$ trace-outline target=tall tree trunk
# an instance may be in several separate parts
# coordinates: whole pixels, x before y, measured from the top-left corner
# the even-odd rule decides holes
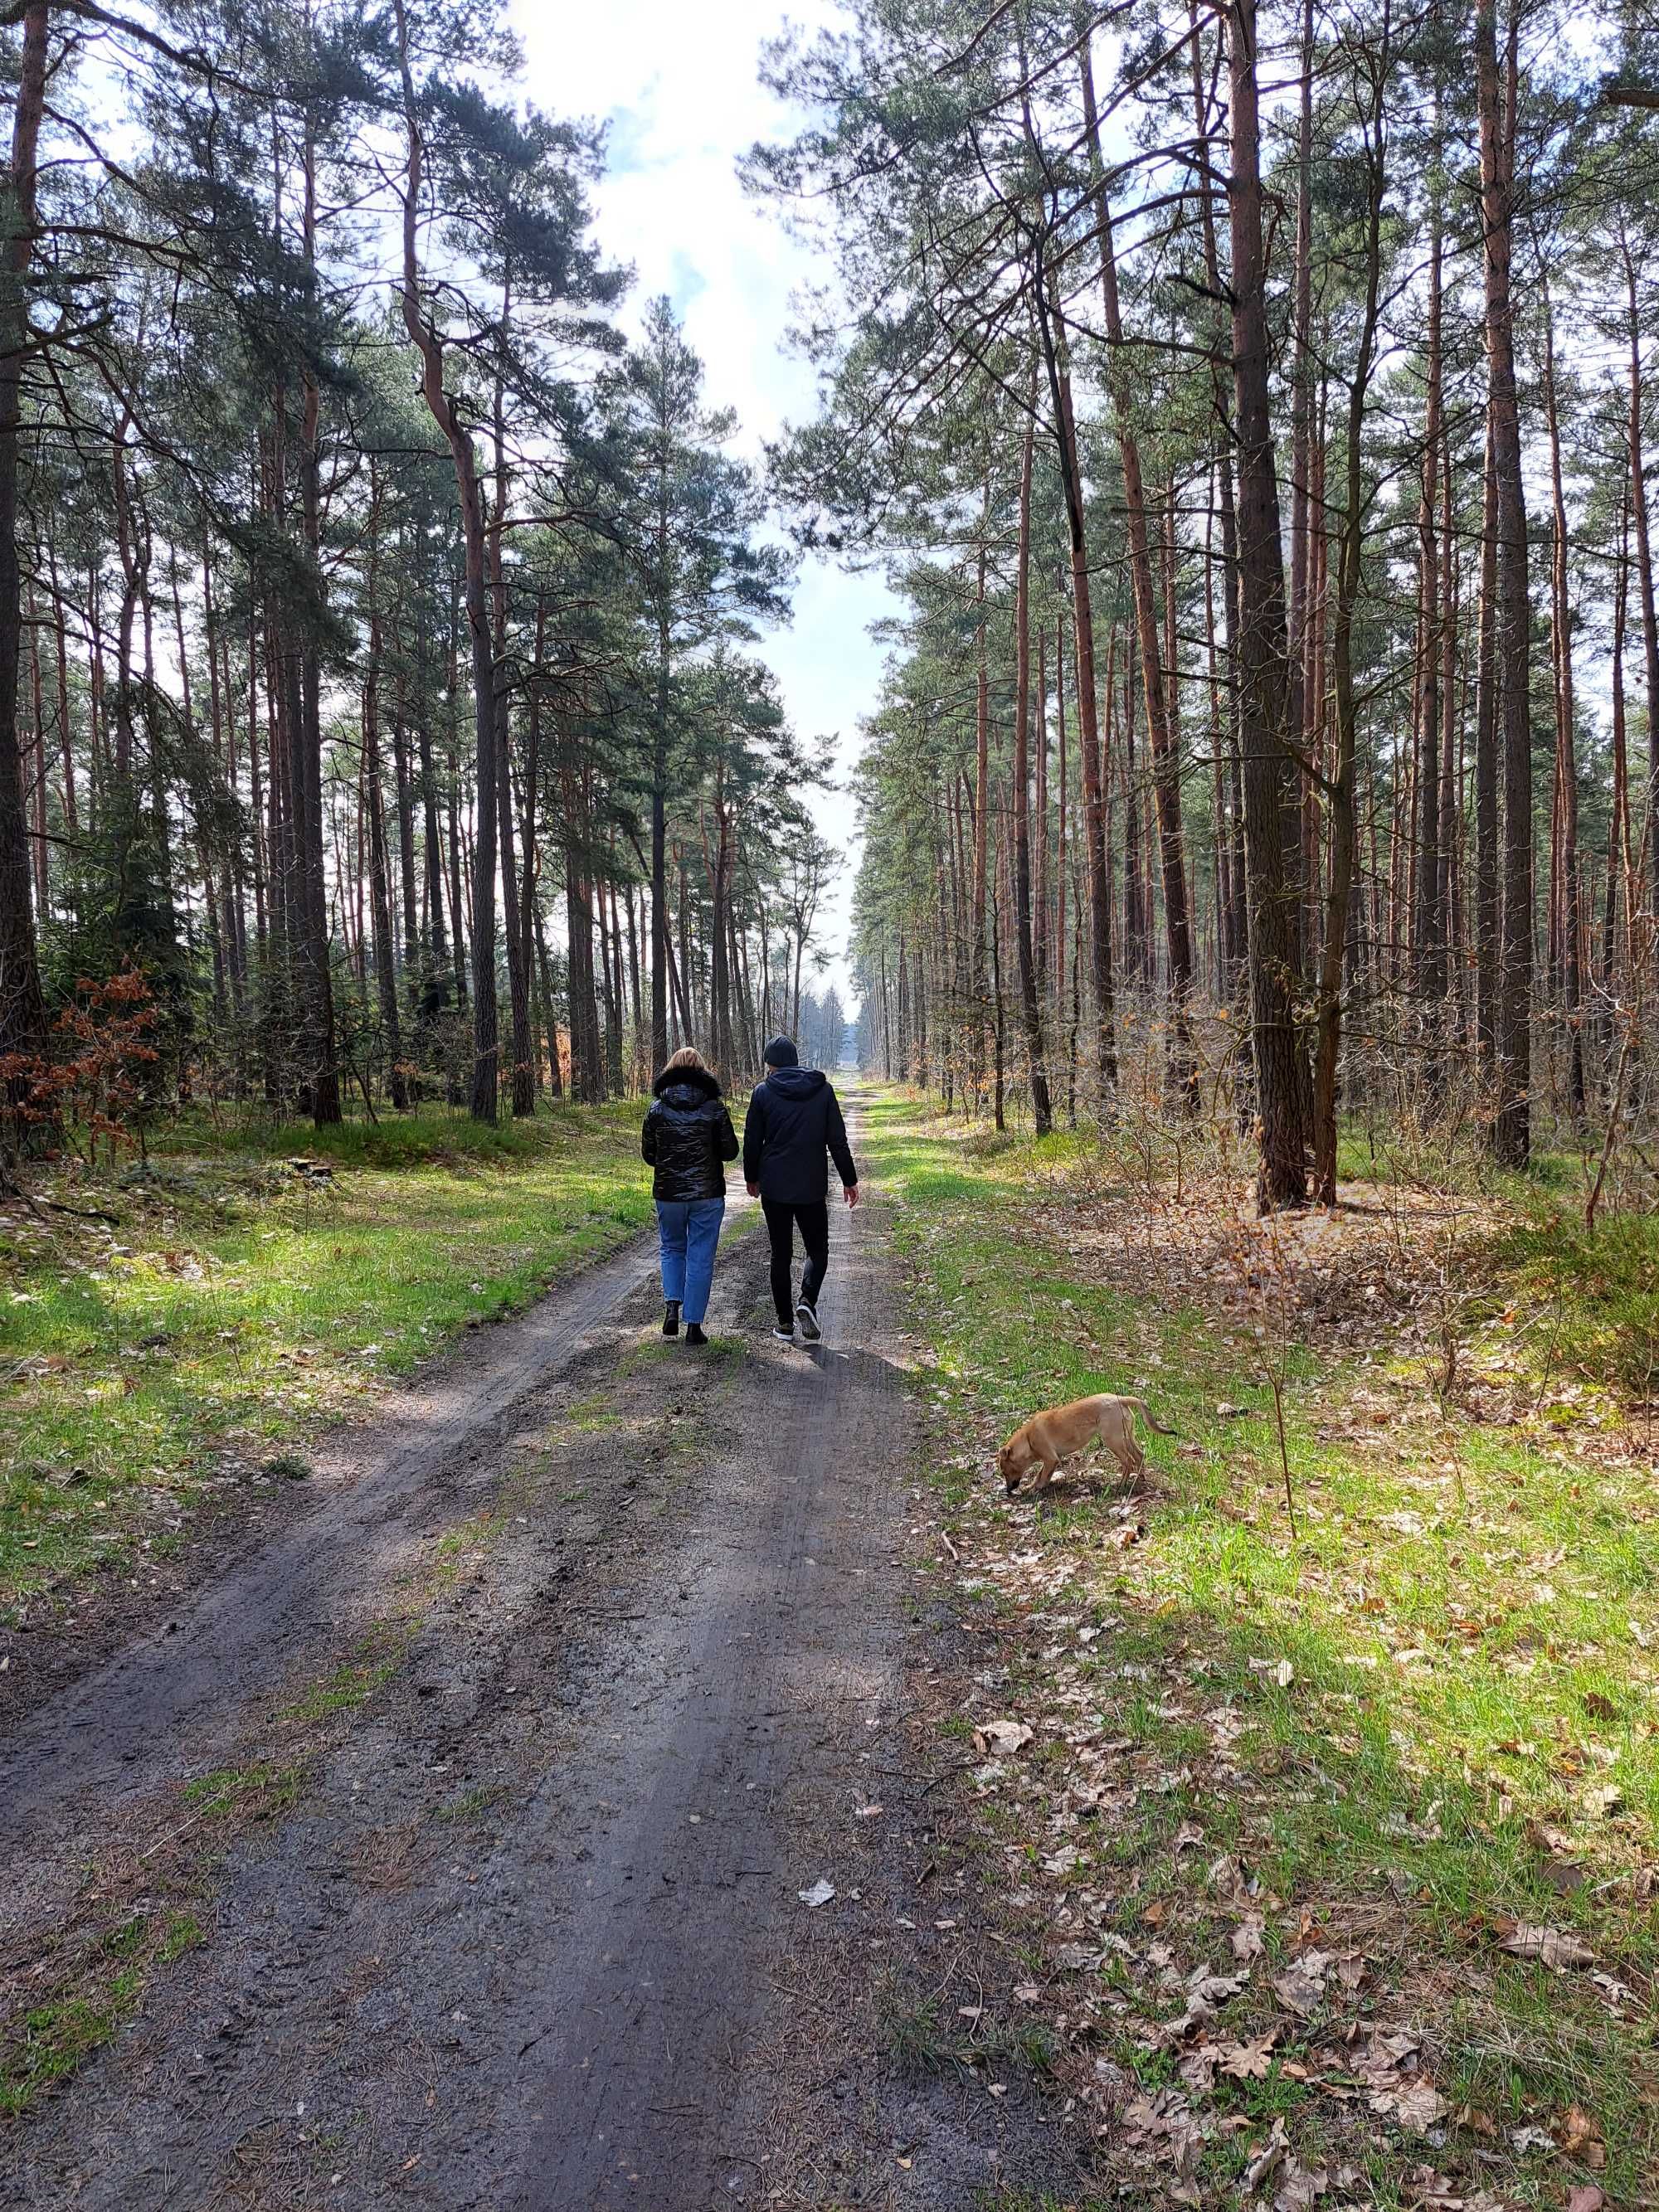
[[[1192,970],[1180,807],[1179,768],[1164,668],[1139,448],[1130,408],[1110,202],[1106,186],[1089,40],[1079,45],[1080,84],[1093,195],[1113,428],[1124,485],[1125,525],[1158,819],[1172,1012],[1170,1080],[1172,1091],[1190,1109],[1197,1097],[1187,1025]]]
[[[1189,1115],[1197,1115],[1201,1103],[1189,1029],[1188,1011],[1193,980],[1193,957],[1181,789],[1176,506],[1173,477],[1168,489],[1164,564],[1166,687],[1162,747],[1152,729],[1153,775],[1159,832],[1159,850],[1170,1001],[1170,1024],[1165,1078],[1170,1101]]]
[[[660,1068],[668,1058],[668,967],[672,957],[667,893],[666,837],[667,727],[670,696],[670,642],[667,622],[659,622],[658,669],[651,757],[650,859],[649,866],[652,912],[651,1014],[651,1057],[653,1067]]]
[[[398,868],[402,930],[402,963],[406,973],[417,969],[419,939],[418,893],[415,853],[414,791],[410,757],[404,677],[400,667],[396,684],[392,720],[392,745],[398,832]]]
[[[1386,24],[1364,69],[1354,69],[1354,101],[1363,120],[1367,181],[1365,291],[1362,322],[1350,380],[1346,440],[1346,481],[1332,647],[1336,746],[1334,773],[1326,781],[1330,825],[1330,851],[1325,920],[1321,951],[1320,994],[1313,1095],[1315,1195],[1323,1205],[1335,1204],[1337,1181],[1337,1103],[1347,937],[1356,871],[1357,836],[1355,796],[1358,714],[1352,666],[1352,624],[1359,589],[1364,518],[1363,457],[1365,406],[1375,355],[1381,282],[1382,208],[1387,181],[1382,112],[1390,72],[1390,40]],[[1435,781],[1432,743],[1428,781]]]
[[[1474,788],[1475,817],[1474,927],[1477,1054],[1482,1077],[1492,1079],[1497,1047],[1499,943],[1498,766],[1498,714],[1497,495],[1492,434],[1488,424],[1484,468],[1480,605],[1477,620],[1477,683]]]
[[[1503,881],[1496,1043],[1497,1095],[1492,1139],[1495,1156],[1504,1167],[1524,1169],[1529,1158],[1529,1021],[1533,955],[1531,755],[1528,687],[1529,628],[1524,493],[1514,356],[1510,271],[1518,22],[1512,14],[1503,88],[1500,92],[1496,35],[1496,0],[1476,0],[1475,68],[1480,127],[1490,416],[1496,494],[1498,654],[1500,678],[1504,803]]]
[[[372,491],[368,529],[368,551],[367,581],[369,620],[368,653],[362,697],[363,770],[368,811],[370,902],[377,998],[389,1073],[388,1088],[393,1107],[403,1111],[409,1104],[400,1032],[400,1013],[394,953],[380,741],[380,693],[382,659],[382,630],[377,590],[379,488],[371,468]]]
[[[540,855],[537,828],[540,770],[542,701],[538,680],[545,662],[546,605],[544,598],[538,597],[534,655],[531,680],[526,750],[520,780],[521,857],[519,882],[519,935],[527,966],[540,921],[536,891]],[[544,1018],[549,1031],[550,1060],[556,1073],[557,1045],[555,1011],[544,966],[541,975]],[[531,1037],[532,1073],[531,1099],[533,1109],[539,1065],[533,1033]]]
[[[1269,404],[1267,326],[1260,157],[1255,0],[1231,0],[1227,21],[1231,108],[1230,207],[1232,254],[1233,342],[1238,466],[1237,521],[1240,615],[1237,659],[1241,747],[1243,757],[1255,1064],[1261,1146],[1258,1197],[1264,1212],[1303,1205],[1307,1194],[1301,1108],[1303,1054],[1297,1027],[1296,886],[1287,883],[1282,835],[1288,710],[1286,620],[1276,465]]]
[[[18,696],[22,629],[19,497],[22,364],[30,337],[27,283],[33,242],[38,137],[44,104],[49,9],[40,0],[25,13],[19,77],[15,99],[9,173],[0,211],[6,232],[0,268],[0,1056],[40,1054],[46,1044],[46,1025],[29,879],[28,836],[19,739]]]
[[[1418,813],[1414,977],[1419,1030],[1425,1048],[1423,1067],[1425,1091],[1431,1098],[1437,1097],[1444,1078],[1441,1052],[1447,982],[1445,916],[1442,901],[1440,788],[1443,626],[1437,526],[1437,476],[1442,440],[1442,216],[1437,195],[1432,206],[1419,532],[1419,708],[1417,755]]]
[[[1065,696],[1064,612],[1056,616],[1056,665],[1057,774],[1058,798],[1055,859],[1056,899],[1055,946],[1057,969],[1056,1008],[1062,1022],[1066,1004],[1067,962],[1071,958],[1072,1019],[1067,1028],[1066,1065],[1066,1106],[1068,1127],[1076,1128],[1077,1053],[1078,1030],[1076,1003],[1079,980],[1075,958],[1070,952],[1067,933],[1067,895],[1069,781]]]
[[[1312,759],[1320,685],[1313,674],[1311,647],[1318,573],[1316,518],[1322,514],[1322,488],[1312,481],[1316,447],[1322,460],[1322,439],[1316,436],[1312,335],[1312,100],[1314,53],[1314,0],[1302,0],[1297,161],[1297,191],[1291,295],[1291,504],[1287,620],[1287,723],[1293,744]],[[1304,836],[1315,801],[1308,771],[1291,762],[1285,780],[1282,836],[1287,887],[1296,894],[1291,915],[1298,965],[1311,965],[1310,911],[1317,884],[1316,844]]]
[[[1041,1008],[1036,986],[1032,937],[1030,820],[1030,512],[1034,430],[1028,426],[1022,447],[1015,616],[1015,691],[1013,786],[1016,944],[1022,1017],[1026,1042],[1030,1085],[1036,1135],[1045,1136],[1053,1128]]]
[[[508,489],[502,366],[498,362],[493,395],[494,469],[495,499],[489,529],[489,563],[493,623],[492,647],[496,755],[495,766],[503,922],[508,975],[512,1062],[511,1096],[514,1118],[529,1118],[535,1111],[536,1070],[531,1033],[529,951],[523,930],[514,852],[515,837],[511,769],[511,732],[507,679],[507,592],[502,548]],[[511,313],[510,276],[504,276],[500,342],[504,345]],[[533,834],[533,823],[526,827],[526,837]]]
[[[1136,667],[1138,653],[1133,629],[1126,642],[1126,665],[1122,696],[1123,736],[1121,759],[1124,805],[1123,957],[1126,975],[1138,983],[1146,983],[1152,971],[1148,912],[1149,895],[1144,871],[1139,804],[1140,789],[1136,756]]]
[[[425,152],[410,62],[404,0],[392,0],[408,141],[403,198],[402,309],[405,327],[422,364],[422,390],[428,409],[450,447],[460,506],[465,554],[465,605],[471,645],[476,720],[477,811],[472,923],[473,1070],[469,1107],[474,1120],[491,1123],[496,1120],[499,1082],[499,1034],[495,953],[497,859],[497,713],[496,678],[485,580],[486,546],[482,498],[471,440],[444,384],[443,342],[422,310],[417,244]]]
[[[1225,997],[1233,997],[1239,978],[1248,976],[1249,908],[1236,672],[1238,581],[1231,394],[1223,346],[1217,344],[1211,364],[1212,402],[1217,422],[1213,459],[1218,486],[1222,547],[1222,625],[1227,799],[1222,804],[1224,762],[1218,748],[1216,827],[1218,875],[1224,848],[1227,911],[1221,935],[1224,970],[1221,983]],[[1199,196],[1206,280],[1217,301],[1226,297],[1220,270],[1212,187],[1206,166]],[[1205,82],[1196,0],[1188,0],[1196,143],[1207,149],[1210,101]],[[1236,1082],[1238,1096],[1246,1096],[1250,1081],[1249,1066],[1243,1066]],[[1249,1058],[1249,1030],[1243,1030],[1240,1040],[1241,1059]]]
[[[975,770],[974,788],[972,930],[972,990],[975,1006],[974,1079],[979,1109],[981,1113],[988,989],[987,973],[987,867],[988,820],[989,689],[986,595],[987,543],[990,528],[990,487],[988,465],[984,483],[976,568],[975,691]]]
[[[301,1027],[310,1083],[313,1120],[318,1127],[337,1124],[343,1119],[337,1057],[323,817],[320,645],[315,620],[306,620],[298,653],[300,683],[297,768],[294,779],[300,927],[298,940]],[[319,601],[325,594],[326,573],[322,560],[320,389],[309,373],[303,378],[299,458],[302,526],[308,562]],[[302,253],[307,270],[314,268],[317,220],[316,161],[312,112],[307,106],[303,144]]]
[[[1602,973],[1604,1006],[1611,1009],[1618,997],[1618,916],[1621,882],[1628,893],[1634,878],[1630,813],[1626,716],[1624,679],[1624,656],[1628,603],[1629,487],[1620,514],[1613,603],[1611,653],[1611,738],[1612,808],[1608,832]],[[1626,915],[1626,947],[1632,949],[1633,922],[1627,903]],[[1611,1014],[1602,1024],[1604,1052],[1611,1044]]]
[[[1036,642],[1036,678],[1034,705],[1032,862],[1031,871],[1035,975],[1039,1003],[1046,1003],[1049,964],[1048,727],[1045,629],[1039,619],[1031,618]]]
[[[36,916],[41,921],[47,916],[50,896],[46,748],[40,647],[40,620],[35,594],[30,590],[27,625],[29,644],[31,708],[30,732],[26,746],[30,761],[32,833]]]
[[[1463,980],[1465,963],[1460,922],[1462,878],[1460,819],[1462,783],[1462,749],[1464,718],[1459,696],[1460,579],[1459,547],[1451,438],[1443,414],[1441,516],[1442,564],[1440,598],[1442,622],[1440,688],[1442,716],[1437,902],[1447,957],[1447,987],[1454,1031],[1460,1039],[1467,1033]]]
[[[442,1007],[446,988],[445,971],[447,963],[445,919],[445,875],[438,807],[438,788],[428,709],[423,699],[420,710],[416,733],[423,829],[423,901],[425,917],[422,950],[421,1011],[422,1024],[428,1028]],[[456,916],[457,937],[460,922]]]
[[[444,792],[446,812],[445,848],[448,870],[447,888],[450,904],[452,967],[458,1009],[465,1009],[469,1003],[467,945],[472,904],[465,873],[472,863],[463,829],[460,744],[460,705],[459,623],[452,621],[444,731],[447,775]]]
[[[1640,343],[1642,331],[1634,262],[1626,242],[1624,255],[1628,291],[1631,354],[1630,368],[1629,440],[1637,578],[1643,623],[1650,745],[1649,804],[1646,809],[1650,851],[1645,859],[1651,894],[1659,898],[1659,617],[1656,611],[1656,591],[1650,534],[1650,514],[1645,483],[1643,422],[1644,396]]]
[[[1578,848],[1578,805],[1568,540],[1556,392],[1553,308],[1547,275],[1542,283],[1545,327],[1545,400],[1550,449],[1553,511],[1552,629],[1556,721],[1556,771],[1559,806],[1558,863],[1560,975],[1566,1030],[1569,1106],[1575,1121],[1583,1117],[1587,1102],[1582,1030],[1583,972]]]
[[[1091,974],[1096,1017],[1096,1110],[1098,1121],[1103,1122],[1111,1112],[1118,1080],[1112,954],[1111,895],[1102,778],[1091,580],[1072,391],[1062,332],[1051,319],[1052,303],[1039,267],[1033,287],[1057,433],[1067,528],[1074,629],[1090,911]],[[998,988],[999,1101],[1001,1096],[1000,992]]]

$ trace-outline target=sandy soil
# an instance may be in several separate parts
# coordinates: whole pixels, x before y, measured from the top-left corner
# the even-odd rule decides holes
[[[1016,1972],[973,1867],[952,1844],[952,1766],[932,1718],[944,1683],[973,1665],[969,1639],[922,1601],[914,1569],[915,1431],[904,1390],[886,1224],[878,1194],[854,1217],[838,1211],[819,1348],[771,1340],[761,1239],[744,1235],[723,1255],[708,1353],[660,1343],[648,1254],[634,1246],[469,1348],[374,1430],[353,1433],[314,1507],[101,1668],[47,1698],[0,1747],[0,1849],[12,1990],[121,1858],[178,1869],[185,1779],[262,1753],[301,1685],[323,1680],[389,1617],[413,1623],[389,1676],[329,1739],[295,1801],[200,1867],[209,1940],[154,1975],[136,2017],[0,2144],[0,2205],[43,2207],[696,2207],[718,2203],[975,2205],[1018,2185],[1073,2203],[1075,2148],[1018,2065],[921,2059],[903,2023],[1001,2002]],[[836,1895],[814,1909],[799,1897],[823,1877]]]

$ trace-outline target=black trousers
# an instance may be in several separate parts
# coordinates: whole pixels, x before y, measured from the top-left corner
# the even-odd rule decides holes
[[[799,1295],[803,1301],[815,1307],[827,1267],[829,1240],[829,1212],[827,1200],[799,1204],[762,1198],[762,1206],[770,1240],[770,1285],[780,1327],[793,1328],[794,1314],[792,1283],[793,1232],[798,1226],[806,1257]]]

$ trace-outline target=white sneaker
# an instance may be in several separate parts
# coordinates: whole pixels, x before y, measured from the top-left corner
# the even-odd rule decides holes
[[[810,1343],[820,1340],[822,1334],[814,1307],[803,1298],[797,1304],[796,1315],[801,1336]]]
[[[775,1325],[771,1333],[775,1338],[784,1342],[793,1344],[794,1340],[794,1332],[793,1328],[787,1328],[781,1326]]]

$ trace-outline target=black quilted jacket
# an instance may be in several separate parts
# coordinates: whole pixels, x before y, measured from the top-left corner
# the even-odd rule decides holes
[[[722,1197],[725,1193],[725,1162],[738,1156],[738,1140],[717,1080],[707,1072],[696,1069],[664,1070],[653,1083],[653,1100],[644,1118],[641,1136],[641,1157],[654,1168],[653,1194],[656,1200],[684,1201]]]

